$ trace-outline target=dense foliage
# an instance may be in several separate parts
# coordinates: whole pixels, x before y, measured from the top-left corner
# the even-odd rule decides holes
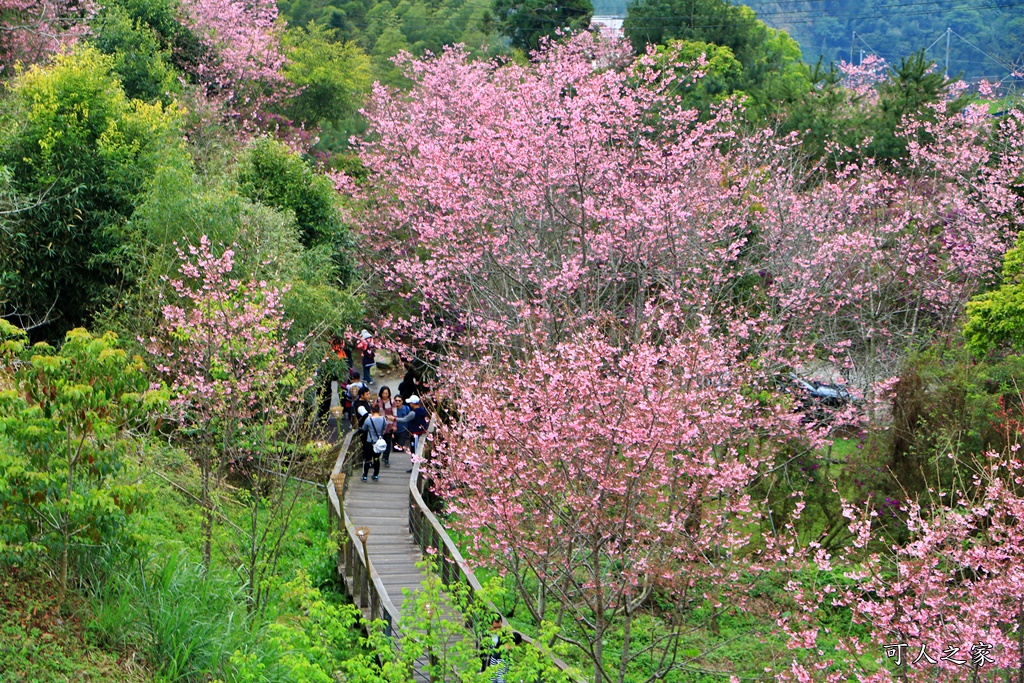
[[[10,96],[4,102],[4,142],[0,154],[0,162],[12,170],[12,188],[33,203],[17,214],[3,236],[3,280],[0,284],[0,300],[24,327],[42,328],[44,336],[58,340],[66,330],[89,322],[98,309],[113,302],[131,283],[131,266],[125,262],[125,227],[151,184],[159,166],[183,152],[174,139],[178,114],[174,109],[126,98],[112,69],[114,60],[88,48],[58,58],[50,69],[34,67],[14,81]]]
[[[974,90],[934,65],[935,48],[810,68],[802,61],[853,28],[860,40],[900,46],[930,30],[928,21],[970,16],[931,7],[913,30],[872,33],[835,3],[835,22],[777,31],[782,5],[761,5],[765,15],[719,0],[637,0],[620,38],[585,30],[592,14],[617,13],[622,2],[539,3],[498,0],[111,0],[95,4],[0,0],[0,551],[0,678],[61,681],[71,673],[111,680],[406,683],[415,667],[438,680],[493,681],[480,656],[505,656],[509,679],[633,683],[742,679],[841,682],[1005,681],[1022,671],[1021,539],[1024,309],[1020,302],[1024,206],[1024,115],[1018,103],[988,84]],[[429,497],[486,585],[475,597],[431,572],[450,560],[427,557],[428,578],[389,626],[366,624],[338,588],[335,524],[324,513],[321,483],[335,458],[322,441],[330,380],[348,372],[341,350],[365,327],[390,354],[414,359],[414,380],[437,419],[428,446]],[[1008,51],[1004,33],[974,21],[971,36],[993,51]],[[535,644],[521,648],[493,615],[494,606]],[[1011,30],[1016,9],[989,8]]]
[[[506,577],[528,624],[559,623],[556,636],[595,680],[685,680],[691,658],[679,654],[693,620],[714,630],[718,608],[747,610],[766,572],[783,574],[823,602],[828,586],[803,583],[806,569],[835,567],[817,541],[853,517],[856,536],[833,548],[849,569],[870,561],[858,550],[890,529],[873,523],[875,496],[851,501],[847,486],[829,499],[789,483],[788,464],[800,457],[811,472],[823,465],[826,430],[802,417],[780,377],[830,371],[863,398],[867,425],[876,425],[911,352],[956,334],[966,299],[988,284],[1024,218],[1019,186],[1020,112],[1004,126],[990,126],[986,108],[939,96],[944,79],[929,80],[932,96],[891,81],[878,84],[879,111],[889,111],[898,92],[921,119],[901,115],[888,157],[900,169],[836,159],[833,165],[805,165],[799,137],[779,139],[770,131],[738,134],[734,110],[721,107],[703,124],[694,111],[677,107],[693,79],[671,50],[634,60],[623,46],[582,35],[542,54],[528,66],[475,62],[458,50],[409,64],[410,95],[376,91],[368,112],[373,138],[363,157],[374,176],[364,233],[378,249],[366,253],[370,271],[392,270],[377,286],[415,306],[412,319],[388,321],[392,333],[431,349],[453,418],[443,426],[435,472],[439,490],[481,562]],[[951,632],[988,637],[1010,588],[999,582],[986,617],[969,609],[969,591],[954,593],[937,610],[959,620]],[[849,595],[872,589],[882,597],[857,604],[853,618],[901,611],[863,572],[836,604],[854,606]],[[896,628],[876,619],[862,637],[827,648],[882,647]],[[798,521],[810,500],[833,522],[808,528]],[[1002,638],[994,677],[1016,662],[1015,644]],[[798,645],[813,636],[784,620]],[[674,607],[651,623],[652,603]],[[789,501],[770,495],[776,485],[789,488]],[[881,680],[889,674],[870,666],[865,673]],[[992,504],[1013,511],[1013,496]],[[958,522],[936,515],[935,527]]]
[[[800,46],[784,32],[773,30],[760,21],[749,7],[733,4],[725,0],[641,0],[631,4],[623,28],[637,52],[643,52],[648,44],[663,45],[675,40],[719,46],[727,49],[742,67],[741,71],[723,85],[729,85],[728,94],[742,92],[753,96],[751,104],[759,114],[774,112],[780,102],[793,101],[809,90],[808,70],[802,61]]]
[[[584,30],[589,27],[593,9],[589,0],[573,0],[569,2],[552,3],[541,0],[495,0],[493,7],[497,25],[502,34],[508,37],[513,47],[526,51],[538,50],[543,38],[555,39],[561,31],[575,31]]]
[[[1017,38],[1024,30],[1024,8],[1015,3],[966,2],[960,0],[941,0],[929,3],[894,3],[883,0],[828,0],[820,3],[795,5],[784,1],[752,0],[747,3],[771,26],[785,30],[801,44],[806,58],[813,63],[820,57],[826,62],[843,60],[855,64],[861,62],[861,54],[873,54],[893,62],[906,55],[928,48],[927,57],[945,69],[947,40],[944,34],[948,27],[952,32],[949,37],[949,75],[962,74],[971,81],[986,76],[993,81],[1007,77],[1014,68],[1021,69],[1022,47]]]

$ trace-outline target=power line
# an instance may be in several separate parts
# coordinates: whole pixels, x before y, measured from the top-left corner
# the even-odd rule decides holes
[[[883,10],[896,10],[908,7],[922,7],[939,4],[936,0],[919,1],[877,6],[874,14],[833,14],[818,10],[798,10],[758,13],[749,19],[741,21],[730,21],[705,24],[687,24],[688,28],[702,29],[713,28],[728,28],[747,25],[753,21],[769,18],[794,16],[798,18],[785,22],[789,24],[803,24],[812,23],[825,19],[832,19],[850,21],[884,18],[933,15],[962,10],[984,10],[988,9],[1007,10],[1024,8],[1024,0],[976,5],[957,5],[943,8],[929,9],[922,9],[894,14]],[[433,25],[459,23],[454,17],[442,18],[424,17],[410,23],[403,22],[404,26],[410,28],[425,28]],[[682,15],[655,15],[643,16],[643,21],[658,21],[679,19]],[[654,29],[665,28],[664,23],[642,24],[631,23],[631,29]],[[559,24],[556,19],[535,15],[531,18],[539,23]],[[372,25],[364,21],[348,21],[351,26],[365,28]],[[460,23],[467,24],[475,20],[468,17]]]
[[[794,9],[779,11],[761,11],[750,19],[702,24],[688,24],[687,28],[698,30],[703,29],[719,29],[748,25],[755,20],[768,20],[792,17],[782,22],[784,26],[790,26],[815,23],[827,19],[850,22],[897,17],[906,17],[936,15],[962,10],[996,10],[1003,12],[1024,8],[1024,0],[983,4],[953,4],[957,0],[920,0],[872,7],[874,13],[864,14],[830,14],[822,7],[812,7],[815,2],[823,2],[827,0],[780,0],[774,5],[813,5],[804,9]],[[411,21],[390,15],[400,22],[401,28],[408,30],[426,29],[435,26],[442,25],[459,27],[460,23],[463,30],[480,18],[463,15],[459,17],[421,17]],[[666,28],[662,21],[680,19],[680,15],[643,16],[642,23],[631,23],[630,30],[653,30]],[[958,33],[952,32],[971,47],[1002,68],[1012,71],[1013,67],[1009,66],[969,41]],[[363,21],[347,21],[349,26],[363,29],[383,23]],[[875,54],[881,54],[866,41],[861,33],[855,31],[853,36]],[[535,21],[557,24],[556,19],[535,15]],[[924,50],[930,50],[947,35],[945,31],[941,36]],[[918,8],[910,11],[906,8]]]
[[[854,32],[855,37],[859,40],[873,53],[877,55],[881,56],[880,52],[876,50],[864,40],[862,35],[858,32]]]
[[[952,29],[947,29],[947,31],[955,35],[970,46],[997,64],[998,64],[1009,71],[1014,71],[1015,69],[1012,65],[1008,65],[1003,63],[974,44]]]

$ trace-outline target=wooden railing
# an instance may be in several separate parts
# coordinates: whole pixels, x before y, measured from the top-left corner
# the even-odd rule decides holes
[[[367,558],[355,527],[344,508],[345,489],[352,474],[354,462],[351,451],[354,431],[349,431],[344,440],[331,473],[331,485],[327,486],[328,510],[332,531],[337,531],[339,536],[336,565],[339,576],[345,580],[346,586],[355,603],[368,617],[368,622],[379,619],[386,623],[386,632],[389,637],[397,637],[399,633],[398,612],[388,595],[381,578]]]
[[[432,419],[428,428],[428,434],[418,440],[409,485],[409,530],[424,556],[434,555],[439,563],[438,574],[445,587],[455,583],[461,583],[468,587],[470,599],[481,599],[482,587],[449,535],[440,522],[424,501],[423,494],[429,486],[429,478],[422,473],[420,464],[426,461],[428,451],[432,446],[429,436],[433,434],[436,422]],[[511,627],[503,615],[502,623],[529,645],[536,647],[535,641],[529,636]],[[562,672],[570,674],[572,668],[559,658],[551,656],[552,663]],[[488,600],[484,601],[491,614],[499,614],[498,609]]]
[[[368,618],[367,623],[380,619],[386,624],[386,634],[397,644],[401,632],[399,613],[389,597],[380,577],[367,557],[355,526],[345,510],[344,503],[345,492],[355,464],[352,443],[356,431],[349,430],[342,443],[327,486],[328,512],[332,531],[337,531],[339,539],[336,562],[338,575],[344,579],[347,588],[355,603]],[[426,436],[417,440],[409,483],[409,531],[424,557],[433,553],[439,560],[439,575],[445,587],[459,582],[467,586],[471,600],[482,595],[482,587],[449,535],[422,497],[429,484],[429,478],[422,473],[420,465],[426,458],[436,423],[432,418]],[[552,657],[552,662],[563,672],[570,672],[570,666],[558,658]],[[512,628],[528,644],[535,646],[534,639]],[[497,609],[489,600],[485,604],[492,613],[497,613]]]

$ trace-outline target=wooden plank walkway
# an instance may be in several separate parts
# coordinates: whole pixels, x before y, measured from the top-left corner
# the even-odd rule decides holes
[[[391,634],[400,649],[402,639],[410,637],[409,624],[401,624],[401,609],[405,601],[405,593],[414,594],[420,589],[426,573],[415,565],[422,560],[420,542],[426,547],[436,545],[440,562],[440,579],[446,584],[459,582],[479,597],[482,588],[449,536],[423,500],[411,469],[411,454],[395,452],[390,455],[390,468],[380,470],[379,481],[362,481],[361,456],[354,445],[341,453],[332,471],[332,484],[328,486],[328,513],[345,538],[338,549],[339,578],[344,582],[366,618],[379,618],[396,628]],[[411,677],[414,682],[431,683],[429,661],[437,663],[445,657],[444,652],[464,638],[474,638],[474,647],[480,647],[473,635],[452,633],[447,644],[419,657],[412,665]],[[366,555],[372,568],[368,583],[356,530],[360,526],[370,527]],[[463,622],[463,617],[446,596],[439,600],[440,613],[452,623]],[[339,501],[334,475],[343,471],[352,473],[344,480],[344,494]],[[363,436],[363,432],[335,431],[332,417],[330,431],[344,442],[347,437]],[[571,672],[568,664],[553,656],[551,661],[563,672]],[[338,405],[337,382],[332,385],[332,407]],[[394,396],[396,380],[384,380]],[[534,645],[534,640],[516,630],[526,644]],[[494,605],[487,601],[490,611],[496,611]],[[417,530],[415,539],[410,524]]]
[[[403,589],[417,591],[425,575],[416,565],[422,558],[409,530],[409,493],[411,458],[409,453],[392,452],[390,469],[381,468],[379,481],[361,481],[361,460],[359,455],[344,499],[345,509],[355,526],[368,526],[371,531],[367,544],[367,555],[382,579],[389,598],[400,613],[404,599]],[[385,382],[396,396],[398,379]],[[374,394],[382,386],[379,382],[373,386]]]

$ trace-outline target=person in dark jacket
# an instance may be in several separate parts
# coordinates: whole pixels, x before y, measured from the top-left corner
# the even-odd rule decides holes
[[[418,393],[418,383],[416,375],[413,370],[409,368],[398,388],[398,392],[405,402],[408,403],[408,399],[413,395]]]
[[[364,385],[360,385],[358,390],[357,399],[353,406],[354,415],[356,419],[357,426],[361,429],[366,418],[370,415],[371,409],[371,399],[372,395],[369,388]]]
[[[481,672],[488,672],[491,683],[506,683],[506,675],[509,669],[509,662],[506,661],[506,657],[513,648],[523,642],[522,636],[517,632],[513,632],[511,638],[502,633],[503,621],[500,615],[495,614],[492,619],[492,623],[488,634],[484,636],[481,649]]]
[[[417,448],[418,440],[421,435],[426,433],[428,424],[428,415],[426,410],[422,405],[420,398],[415,394],[410,396],[407,402],[411,412],[401,418],[396,418],[396,425],[404,425],[409,434],[413,437],[410,447],[410,453],[415,455]],[[406,473],[412,473],[411,468]]]

